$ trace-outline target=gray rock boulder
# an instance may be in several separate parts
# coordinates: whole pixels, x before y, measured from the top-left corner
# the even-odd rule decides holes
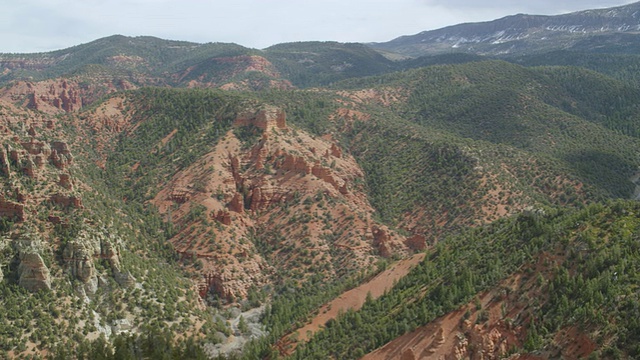
[[[39,253],[31,252],[27,252],[20,255],[20,263],[18,268],[19,280],[19,285],[32,292],[36,292],[42,290],[51,290],[51,283],[50,272]]]

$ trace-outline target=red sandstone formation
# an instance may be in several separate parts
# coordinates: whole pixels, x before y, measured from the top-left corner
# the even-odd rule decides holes
[[[21,145],[29,154],[34,155],[43,154],[47,156],[51,155],[51,149],[50,145],[44,142],[32,139],[25,142],[20,142]]]
[[[0,197],[0,217],[13,219],[14,218],[20,221],[25,221],[24,205],[4,199],[4,198]]]
[[[4,147],[5,146],[0,146],[0,170],[5,176],[10,177],[11,175],[9,159],[8,160],[7,152]]]
[[[233,124],[234,126],[239,127],[252,125],[262,130],[266,133],[268,133],[273,129],[277,129],[282,130],[286,129],[286,114],[282,109],[271,106],[264,106],[256,111],[252,110],[248,110],[238,115]]]
[[[49,215],[47,220],[53,224],[57,225],[62,223],[62,218],[59,216]]]
[[[346,181],[342,181],[342,184],[339,183],[340,179],[334,176],[331,170],[327,168],[325,168],[318,164],[317,164],[312,167],[311,173],[320,179],[330,184],[343,195],[347,193]]]
[[[339,148],[334,144],[332,144],[330,149],[331,155],[335,157],[340,158],[342,157],[342,150]]]
[[[302,172],[306,174],[311,174],[311,167],[306,161],[303,157],[298,156],[289,154],[286,154],[283,161],[278,167],[286,171]]]
[[[405,244],[407,247],[415,251],[421,251],[425,249],[427,245],[425,236],[423,235],[416,234],[406,239]]]
[[[59,185],[67,189],[71,190],[73,189],[73,185],[71,181],[70,175],[65,173],[61,173],[60,175],[59,173]]]
[[[374,238],[373,245],[376,249],[377,248],[381,256],[387,258],[391,256],[391,250],[389,244],[390,238],[388,234],[384,228],[373,226],[371,230]]]
[[[33,161],[31,157],[32,156],[27,156],[24,162],[23,171],[25,175],[31,178],[35,178],[36,176],[35,169],[36,171],[36,166]]]
[[[376,225],[372,217],[373,210],[361,188],[350,181],[364,176],[352,156],[343,153],[338,146],[329,139],[313,137],[300,130],[287,131],[284,112],[275,108],[268,111],[264,107],[257,110],[249,110],[238,116],[234,126],[252,126],[269,134],[250,144],[244,143],[237,138],[234,131],[229,131],[212,150],[196,164],[180,171],[160,191],[152,202],[172,221],[183,225],[179,233],[170,240],[178,253],[195,255],[200,261],[197,271],[212,275],[197,286],[202,295],[212,290],[222,298],[238,298],[246,296],[249,287],[267,283],[272,268],[255,248],[255,243],[247,240],[254,234],[274,233],[274,258],[279,262],[278,267],[300,271],[306,276],[311,269],[328,261],[339,264],[322,271],[334,274],[375,261],[374,252],[387,256],[409,253],[403,237],[390,233],[386,227],[380,227],[374,237],[372,227]],[[191,208],[198,205],[205,207],[213,222],[209,224],[186,218]],[[197,181],[201,190],[191,193],[188,201],[175,203],[175,189],[191,189]],[[331,254],[330,248],[344,249],[337,255]],[[330,233],[341,234],[333,238],[323,236]],[[202,226],[208,226],[207,231],[198,231]],[[316,216],[306,217],[309,212]]]
[[[168,199],[176,203],[181,204],[186,203],[190,198],[190,192],[186,190],[181,189],[177,189],[173,190]]]
[[[220,210],[213,216],[214,220],[215,220],[225,225],[230,225],[231,223],[231,217],[229,212],[225,210]]]
[[[231,200],[228,205],[229,210],[240,214],[244,212],[244,200],[242,194],[236,192]]]
[[[280,75],[274,66],[268,60],[263,57],[254,55],[242,55],[240,56],[212,58],[201,63],[190,67],[175,76],[175,81],[185,83],[189,87],[218,87],[225,90],[245,90],[266,88],[290,89],[294,87],[289,80],[280,79]],[[266,75],[269,79],[237,79],[238,75],[251,72],[257,72]],[[207,66],[212,63],[217,67],[224,66],[225,71],[221,72],[212,72],[208,71],[202,72],[202,66]]]
[[[46,163],[46,161],[43,155],[41,154],[37,154],[33,159],[34,163],[38,169],[43,169]]]
[[[53,204],[62,206],[63,207],[71,207],[81,209],[83,208],[83,206],[81,198],[77,196],[69,196],[61,194],[55,194],[50,197],[50,200]]]
[[[252,211],[256,211],[263,207],[264,207],[264,199],[263,197],[261,188],[256,188],[252,191],[250,208]]]
[[[81,110],[83,101],[79,90],[77,84],[70,85],[66,80],[50,80],[37,83],[21,82],[17,82],[9,91],[14,98],[19,97],[26,98],[25,106],[36,111],[51,112],[62,111],[69,112]]]
[[[263,185],[260,187],[256,187],[252,190],[251,195],[249,208],[253,211],[258,211],[266,209],[275,204],[281,203],[287,201],[287,194],[280,189],[269,185]]]
[[[8,148],[9,158],[16,163],[20,163],[21,159],[21,156],[26,153],[24,150],[20,151],[21,150],[13,149],[9,144]]]
[[[51,143],[51,147],[52,149],[57,151],[59,154],[68,155],[70,154],[70,150],[68,144],[65,142],[57,141],[55,141]]]

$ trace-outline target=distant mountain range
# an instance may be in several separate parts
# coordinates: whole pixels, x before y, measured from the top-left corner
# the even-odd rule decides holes
[[[422,32],[414,35],[402,36],[388,42],[369,44],[374,48],[415,57],[420,56],[456,52],[466,52],[484,55],[500,56],[529,54],[561,49],[580,49],[589,48],[593,50],[614,45],[622,40],[637,43],[636,35],[640,30],[640,2],[627,5],[604,9],[580,11],[556,16],[545,16],[520,14],[486,22],[458,24],[440,29]]]
[[[0,54],[0,84],[15,80],[43,80],[63,76],[88,77],[125,77],[135,85],[159,85],[199,87],[237,87],[254,89],[286,86],[306,87],[324,85],[349,78],[375,75],[436,64],[462,63],[496,57],[525,64],[576,65],[571,63],[586,56],[572,57],[571,61],[557,51],[579,52],[583,54],[634,55],[640,53],[640,2],[606,9],[588,10],[554,16],[544,16],[519,14],[487,22],[460,24],[397,38],[388,42],[366,44],[327,42],[301,42],[278,44],[263,50],[252,49],[231,43],[211,43],[203,44],[181,41],[170,41],[147,36],[131,37],[115,35],[69,48],[46,53],[30,54]],[[590,70],[602,71],[602,60],[588,55]],[[549,57],[538,55],[556,52]],[[619,76],[612,71],[605,72],[609,75]]]

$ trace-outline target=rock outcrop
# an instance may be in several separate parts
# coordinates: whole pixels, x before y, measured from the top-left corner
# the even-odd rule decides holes
[[[51,289],[51,279],[49,270],[41,256],[43,249],[42,242],[37,234],[30,227],[26,226],[18,238],[13,241],[12,244],[16,251],[19,262],[18,269],[18,281],[19,285],[31,292]]]
[[[58,184],[62,187],[69,190],[73,190],[73,185],[71,181],[70,175],[66,173],[62,173],[60,174],[59,175],[59,180]]]
[[[59,111],[71,112],[82,109],[82,98],[79,91],[76,88],[75,83],[73,86],[65,79],[56,81],[54,80],[39,83],[17,82],[10,91],[16,96],[22,96],[26,97],[26,101],[25,105],[29,108],[38,111],[50,112]],[[49,83],[48,87],[45,86]]]
[[[348,190],[347,191],[346,181],[342,180],[338,177],[334,176],[334,175],[330,169],[324,167],[319,164],[315,164],[311,170],[311,173],[318,178],[330,184],[343,195],[347,194]]]
[[[117,283],[121,286],[126,288],[130,288],[134,286],[136,281],[135,277],[128,271],[120,272],[122,271],[114,271],[114,278],[116,282]]]
[[[233,124],[235,127],[248,126],[252,125],[262,130],[266,133],[270,133],[272,129],[279,129],[281,130],[286,129],[286,115],[283,109],[273,106],[266,106],[266,105],[257,110],[248,110],[238,115]]]
[[[390,239],[389,235],[385,229],[381,227],[374,226],[372,229],[372,233],[374,238],[373,245],[378,251],[381,256],[386,258],[390,257],[392,253],[390,245]]]
[[[265,207],[265,203],[261,188],[257,187],[258,188],[253,189],[251,196],[250,209],[252,211],[256,211],[260,209]]]
[[[57,168],[61,170],[65,170],[68,165],[72,162],[73,158],[70,154],[67,155],[58,153],[57,150],[53,150],[50,159],[52,164]]]
[[[0,146],[0,169],[1,173],[7,177],[11,177],[10,166],[8,155],[8,153],[5,149],[4,146]]]
[[[417,251],[421,251],[425,249],[426,249],[427,244],[426,243],[426,239],[424,235],[417,234],[407,238],[405,242],[405,245],[412,250]]]
[[[246,298],[248,289],[250,288],[252,284],[259,283],[259,279],[264,276],[263,273],[266,269],[259,262],[245,262],[244,277],[240,278],[227,271],[221,272],[209,273],[204,277],[207,291],[213,293],[220,298],[230,302],[234,301],[237,299]]]
[[[258,211],[266,209],[272,206],[286,202],[289,197],[289,195],[280,188],[267,183],[265,183],[258,186],[254,187],[251,192],[250,203],[249,209],[253,211]]]
[[[42,154],[38,154],[33,157],[33,161],[35,165],[38,170],[42,170],[46,164],[46,161],[43,155]]]
[[[25,175],[31,178],[35,178],[36,174],[35,169],[36,171],[36,166],[33,161],[30,155],[28,155],[25,160],[24,163],[23,167],[23,171]]]
[[[238,213],[242,214],[244,211],[244,200],[242,194],[236,192],[231,200],[228,205],[229,210]]]
[[[30,141],[22,142],[20,143],[27,152],[32,155],[37,155],[42,154],[46,156],[50,155],[52,151],[50,145],[44,142],[31,139]]]
[[[32,292],[36,292],[42,290],[51,290],[51,283],[50,272],[39,253],[29,251],[20,254],[20,263],[18,269],[19,281],[19,285]]]
[[[83,209],[82,199],[78,196],[70,195],[66,195],[58,193],[50,196],[50,200],[53,204],[61,206],[65,208],[69,207]]]
[[[0,217],[4,218],[15,219],[18,221],[24,221],[25,219],[24,205],[13,201],[5,200],[0,194]]]
[[[88,292],[93,293],[97,290],[98,284],[95,266],[93,262],[93,257],[95,250],[90,242],[86,242],[75,240],[68,243],[63,252],[63,260],[67,265],[72,276],[76,279],[85,284],[85,288]]]
[[[230,225],[231,223],[231,217],[229,211],[223,210],[219,210],[216,214],[212,216],[214,220],[215,220],[225,225]]]
[[[0,146],[0,170],[5,176],[10,177],[11,173],[11,168],[9,159],[14,162],[18,170],[22,170],[26,175],[32,178],[37,177],[37,170],[42,170],[48,161],[54,166],[63,171],[67,166],[73,162],[74,158],[70,151],[68,144],[58,141],[52,142],[51,144],[31,138],[29,141],[21,141],[22,150],[14,149],[8,144],[6,152],[4,147]],[[20,140],[17,136],[14,140]]]
[[[267,106],[238,115],[233,126],[248,126],[265,131],[260,138],[243,139],[242,134],[235,129],[228,131],[215,147],[197,163],[180,171],[158,193],[153,202],[162,214],[175,224],[181,224],[181,230],[170,240],[176,251],[205,278],[196,285],[202,298],[207,299],[210,292],[216,293],[219,299],[239,299],[245,297],[251,287],[261,287],[269,282],[270,275],[283,268],[300,274],[300,279],[320,273],[330,276],[338,276],[374,262],[378,253],[384,256],[405,255],[409,253],[403,236],[391,232],[381,224],[374,237],[372,228],[376,223],[372,216],[374,211],[363,192],[362,180],[365,175],[352,156],[343,152],[330,136],[318,138],[299,130],[294,131],[286,128],[286,116],[282,110]],[[197,221],[188,217],[194,205],[206,209],[210,223],[203,221],[196,226],[191,226]],[[256,241],[272,251],[275,265],[270,265],[256,247]],[[189,201],[176,200],[175,189],[184,189],[189,192]],[[205,232],[197,230],[201,225],[209,227]],[[339,249],[334,254],[330,249]]]
[[[311,168],[310,164],[306,161],[304,157],[293,155],[286,153],[283,160],[280,164],[276,164],[277,168],[287,171],[302,172],[306,174],[311,174]]]
[[[59,154],[64,155],[70,155],[71,153],[68,144],[65,142],[57,141],[55,141],[51,143],[51,149],[57,151]]]
[[[94,294],[98,287],[98,275],[94,261],[105,261],[109,266],[117,282],[123,286],[131,286],[136,281],[129,272],[125,272],[121,271],[120,258],[118,247],[119,238],[113,234],[109,235],[107,229],[103,228],[98,231],[82,230],[76,238],[69,242],[63,251],[63,259],[70,274],[76,279],[83,283],[86,291]]]
[[[176,203],[181,204],[185,203],[189,200],[191,196],[190,191],[189,191],[185,189],[174,189],[169,197],[170,200]]]
[[[340,158],[342,157],[342,150],[339,148],[334,144],[332,144],[330,150],[330,154],[335,157]]]
[[[19,150],[15,149],[10,145],[7,146],[7,151],[9,155],[9,157],[14,163],[19,164],[21,160],[21,156],[23,151],[22,152]]]

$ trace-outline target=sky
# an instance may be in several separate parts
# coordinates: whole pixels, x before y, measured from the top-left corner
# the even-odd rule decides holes
[[[261,49],[278,43],[298,41],[382,42],[404,35],[410,35],[464,22],[490,21],[505,16],[520,13],[542,15],[552,15],[581,10],[610,7],[632,3],[637,0],[402,0],[159,0],[0,0],[0,53],[23,53],[42,52],[66,48],[115,34],[130,36],[154,36],[165,39],[190,41],[199,43],[218,42],[232,42],[248,47]]]

